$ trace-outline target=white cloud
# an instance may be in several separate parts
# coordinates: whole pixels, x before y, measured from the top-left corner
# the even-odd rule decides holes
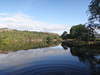
[[[0,13],[0,15],[4,15],[4,17],[0,16],[0,28],[2,28],[7,27],[11,29],[24,30],[35,31],[50,32],[55,32],[59,31],[57,32],[63,31],[68,29],[70,28],[66,26],[68,25],[63,25],[53,24],[45,22],[43,22],[33,19],[35,17],[32,17],[28,15],[21,13],[19,13],[11,15],[12,14],[7,15],[6,13]]]
[[[7,15],[7,13],[0,13],[0,17],[1,16]]]

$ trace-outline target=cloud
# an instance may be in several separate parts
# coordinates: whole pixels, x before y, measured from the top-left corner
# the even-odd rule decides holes
[[[68,25],[61,25],[44,22],[40,22],[42,21],[35,20],[33,16],[31,16],[21,13],[13,14],[9,14],[9,15],[5,13],[0,13],[0,15],[5,15],[2,17],[0,16],[0,28],[2,28],[6,27],[11,29],[24,30],[35,31],[50,32],[57,32],[58,31],[59,32],[68,29],[66,28],[70,28],[66,26]]]
[[[7,13],[0,13],[0,17],[1,16],[7,15]]]

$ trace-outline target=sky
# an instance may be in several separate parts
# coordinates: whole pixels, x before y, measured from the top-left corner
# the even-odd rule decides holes
[[[91,0],[0,0],[0,28],[4,28],[6,27],[11,29],[24,30],[34,31],[45,32],[51,32],[60,34],[60,35],[65,31],[69,32],[69,31],[71,27],[71,26],[80,24],[84,24],[88,21],[88,17],[86,13],[86,12],[88,9],[88,5],[90,4]]]

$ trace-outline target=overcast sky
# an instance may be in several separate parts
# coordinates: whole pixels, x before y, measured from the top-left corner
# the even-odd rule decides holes
[[[52,32],[60,34],[62,34],[65,30],[69,32],[70,27],[74,25],[81,24],[83,24],[87,22],[88,17],[86,13],[86,12],[88,9],[88,5],[89,5],[91,0],[0,0],[0,28],[9,27],[7,28],[22,30],[38,31],[47,32]]]

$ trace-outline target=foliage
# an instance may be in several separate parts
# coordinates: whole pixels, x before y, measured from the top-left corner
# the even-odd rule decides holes
[[[4,31],[0,32],[0,42],[1,40],[3,44],[4,43],[8,44],[14,42],[30,42],[34,41],[32,42],[37,41],[47,41],[47,38],[50,38],[51,41],[56,40],[54,39],[59,40],[60,38],[60,36],[58,34],[50,33],[36,32],[22,31],[12,30],[14,31]]]
[[[100,0],[92,0],[89,6],[89,12],[90,16],[88,20],[89,20],[88,26],[90,26],[95,28],[99,28],[100,30]]]
[[[90,28],[92,27],[88,28],[87,33],[87,38],[90,42],[91,41],[95,39],[95,33],[94,28]]]
[[[74,39],[86,41],[93,41],[95,39],[94,30],[95,29],[91,28],[85,27],[85,25],[80,24],[78,25],[72,26],[70,30],[70,34],[66,34],[68,33],[65,31],[64,32],[61,36],[61,37],[63,40],[70,39]]]
[[[67,34],[68,34],[65,30],[62,35],[61,36],[61,37],[63,40],[67,38]]]
[[[93,41],[95,39],[95,35],[94,28],[89,27],[91,28],[85,27],[86,26],[81,24],[79,25],[73,26],[70,30],[70,35],[71,33],[72,37],[80,40],[89,41]]]
[[[79,25],[73,26],[72,26],[70,30],[70,35],[71,33],[72,37],[80,40],[87,40],[88,32],[87,34],[88,30],[84,25],[80,24]]]
[[[73,39],[72,35],[71,34],[67,34],[66,39]]]

